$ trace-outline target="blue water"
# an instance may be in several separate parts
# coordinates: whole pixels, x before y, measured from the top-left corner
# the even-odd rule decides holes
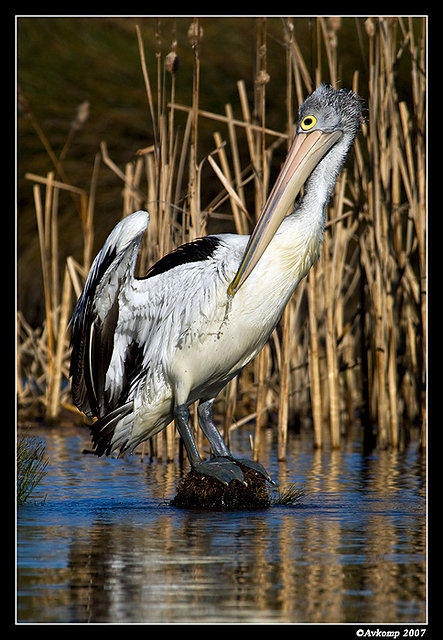
[[[290,436],[287,462],[277,463],[275,446],[271,443],[261,461],[282,488],[296,482],[305,496],[294,506],[273,506],[261,511],[213,512],[181,510],[168,506],[180,476],[178,465],[143,461],[136,455],[123,459],[101,458],[81,453],[90,444],[87,431],[80,429],[44,429],[31,432],[45,440],[49,460],[48,473],[30,503],[18,508],[17,545],[17,621],[26,622],[184,623],[299,622],[426,623],[426,477],[423,455],[415,445],[402,452],[378,451],[364,458],[358,444],[348,444],[340,451],[314,451],[309,433]],[[247,434],[243,431],[232,444],[233,452],[249,456]]]

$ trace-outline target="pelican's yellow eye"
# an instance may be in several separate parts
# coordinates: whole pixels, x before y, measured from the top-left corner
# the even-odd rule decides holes
[[[316,116],[307,116],[301,121],[300,126],[303,131],[307,131],[311,129],[315,125],[317,121],[315,117]]]

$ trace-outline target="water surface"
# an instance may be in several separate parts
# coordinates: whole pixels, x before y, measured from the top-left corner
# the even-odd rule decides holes
[[[290,438],[287,463],[277,463],[275,445],[261,461],[282,487],[295,482],[306,491],[303,500],[294,506],[274,506],[261,511],[215,512],[181,510],[169,506],[181,473],[176,464],[141,462],[139,455],[121,459],[99,458],[81,452],[90,445],[87,431],[80,429],[44,429],[31,432],[45,440],[49,460],[48,473],[30,503],[18,508],[17,549],[17,618],[18,622],[189,623],[295,622],[426,623],[426,588],[425,473],[423,456],[414,445],[403,452],[378,451],[365,458],[357,445],[347,444],[342,451],[314,451],[310,437],[303,433]],[[248,434],[243,430],[231,444],[234,452],[248,456]]]

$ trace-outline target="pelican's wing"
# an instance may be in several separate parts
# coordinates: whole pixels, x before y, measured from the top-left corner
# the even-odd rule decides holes
[[[84,289],[75,308],[71,322],[72,334],[71,340],[72,350],[70,373],[72,380],[72,395],[76,406],[88,416],[101,417],[123,405],[127,395],[126,391],[130,381],[128,375],[135,376],[142,363],[142,350],[136,340],[131,340],[131,333],[126,332],[124,338],[120,338],[119,351],[125,351],[125,358],[121,367],[113,371],[111,378],[107,375],[115,347],[115,341],[121,333],[117,328],[119,320],[119,300],[123,292],[127,298],[130,294],[139,245],[144,232],[149,222],[149,214],[144,211],[138,211],[122,220],[111,233],[93,263]],[[137,325],[131,330],[137,333]]]

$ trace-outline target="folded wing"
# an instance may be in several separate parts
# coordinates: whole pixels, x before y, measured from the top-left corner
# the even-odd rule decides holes
[[[121,299],[131,297],[135,266],[140,242],[149,222],[149,214],[144,211],[139,211],[124,219],[114,228],[92,265],[85,287],[77,303],[71,322],[72,335],[71,340],[72,352],[70,374],[72,378],[72,395],[76,406],[88,416],[101,417],[121,406],[127,401],[132,380],[141,370],[143,358],[143,347],[137,341],[137,325],[124,331],[117,331],[120,313]],[[109,367],[115,348],[119,351],[122,357],[118,359],[119,366],[111,368],[113,373],[109,376]]]

